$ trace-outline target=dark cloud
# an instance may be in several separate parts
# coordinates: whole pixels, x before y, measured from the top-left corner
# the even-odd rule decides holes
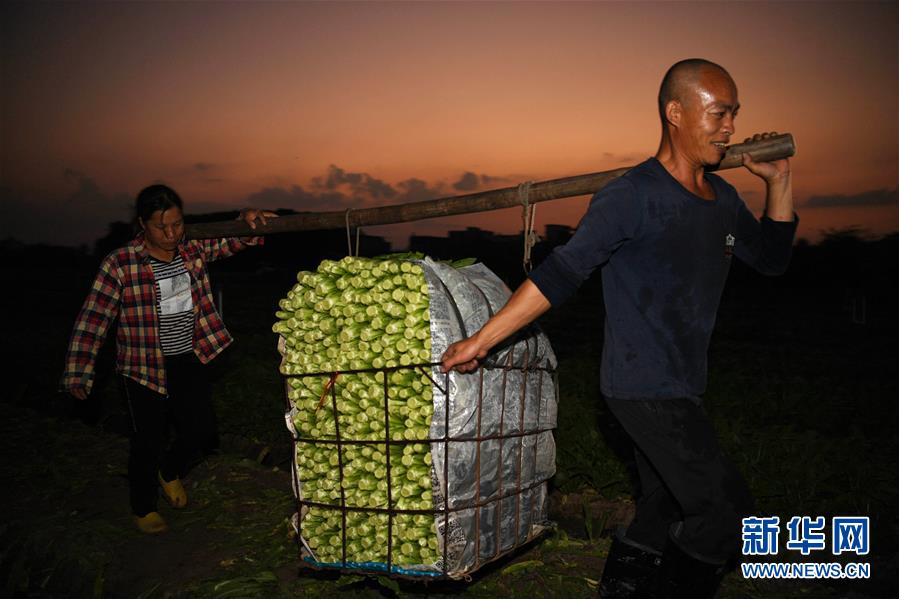
[[[392,203],[402,203],[435,197],[442,189],[440,185],[432,187],[424,181],[414,178],[401,182],[394,186],[367,173],[349,172],[339,166],[331,164],[325,175],[312,178],[309,187],[296,185],[266,188],[249,196],[246,200],[250,205],[263,206],[273,209],[283,208],[301,211],[334,211],[383,204],[389,199]]]
[[[288,188],[282,187],[272,187],[266,188],[249,196],[246,200],[246,205],[277,209],[282,208],[300,211],[332,211],[363,207],[366,199],[358,196],[349,196],[339,191],[310,192],[298,185],[294,185]]]
[[[54,196],[9,188],[0,188],[0,238],[12,237],[28,243],[42,242],[69,245],[89,244],[106,234],[109,222],[131,220],[133,216],[133,195],[106,193],[90,175],[70,168],[62,173],[69,189],[66,193]],[[266,187],[244,198],[240,204],[269,208],[313,212],[340,211],[384,204],[419,202],[452,195],[459,189],[444,182],[429,182],[412,176],[393,185],[365,173],[349,172],[332,164],[325,175],[312,180],[311,184],[303,186],[297,184]],[[225,211],[235,209],[235,204],[211,201],[189,201],[188,212],[195,214]],[[219,167],[208,163],[196,163],[191,167],[194,173],[213,175]],[[472,173],[480,185],[505,180],[499,177]],[[205,183],[221,183],[223,179],[212,176],[200,176]]]
[[[460,191],[471,191],[477,189],[480,183],[480,179],[476,173],[468,171],[463,174],[459,180],[452,184],[453,188]]]
[[[453,189],[460,191],[472,191],[487,186],[508,182],[507,178],[493,176],[485,174],[478,174],[467,170],[460,178],[460,179],[452,184]]]
[[[75,184],[76,188],[65,200],[65,204],[71,204],[77,207],[84,208],[95,208],[101,206],[107,202],[108,198],[100,191],[99,187],[92,178],[78,171],[66,168],[63,173],[63,178],[70,182]]]
[[[434,199],[440,197],[444,192],[443,183],[438,183],[433,186],[429,186],[426,181],[416,178],[410,178],[398,183],[397,186],[401,191],[397,199],[399,203],[405,203],[422,201]]]
[[[314,177],[308,187],[297,185],[268,187],[248,196],[245,201],[249,205],[264,207],[272,209],[284,208],[299,211],[336,211],[382,204],[389,200],[393,203],[403,203],[435,198],[439,196],[443,190],[442,184],[430,185],[425,181],[413,178],[402,181],[393,186],[366,173],[349,172],[335,165],[330,165],[325,176]]]
[[[103,191],[93,178],[79,171],[66,168],[61,175],[73,187],[66,195],[58,196],[33,190],[15,189],[7,187],[0,189],[0,238],[12,237],[26,243],[46,243],[75,246],[85,243],[89,244],[106,233],[109,223],[115,221],[129,221],[132,217],[133,199],[130,195],[122,193],[111,194]]]
[[[887,205],[899,204],[899,188],[872,190],[851,195],[836,194],[811,196],[804,204],[807,207],[823,208],[836,207],[886,206]]]
[[[379,179],[373,177],[366,173],[360,173],[348,172],[333,164],[329,166],[327,175],[323,178],[317,177],[312,180],[312,186],[323,189],[335,190],[342,186],[347,186],[354,195],[360,195],[369,197],[373,200],[391,199],[396,196],[397,192],[392,186]]]

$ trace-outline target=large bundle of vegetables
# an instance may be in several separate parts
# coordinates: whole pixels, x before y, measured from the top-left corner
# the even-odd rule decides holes
[[[297,516],[306,557],[318,565],[383,570],[388,562],[396,573],[464,577],[487,562],[509,552],[546,530],[546,481],[554,474],[555,448],[551,433],[556,423],[555,358],[545,336],[534,326],[497,350],[483,367],[473,374],[442,373],[433,365],[449,344],[480,328],[509,299],[509,289],[483,265],[438,263],[423,257],[393,257],[382,259],[350,258],[322,262],[316,272],[299,272],[296,284],[281,302],[273,330],[278,333],[289,404],[287,422],[296,439],[296,490],[303,502],[302,519]]]
[[[281,370],[284,375],[390,367],[429,362],[431,358],[428,301],[428,289],[421,266],[412,262],[394,259],[374,259],[347,257],[337,262],[326,260],[321,263],[317,272],[300,272],[297,276],[298,282],[281,302],[273,330],[284,337],[287,348]]]
[[[338,426],[341,441],[368,441],[372,443],[343,445],[341,456],[335,443],[298,442],[296,460],[304,499],[338,507],[407,510],[433,509],[430,447],[426,442],[401,443],[428,439],[433,410],[431,381],[426,371],[410,367],[431,362],[428,291],[421,266],[405,260],[346,257],[338,262],[324,260],[316,272],[299,272],[296,284],[282,301],[273,330],[282,336],[282,374],[343,372],[338,376],[292,376],[288,378],[292,425],[299,438],[315,441],[336,440]],[[397,565],[434,563],[438,557],[433,515],[399,514],[392,520],[392,562]],[[346,519],[346,560],[350,562],[387,562],[388,514],[372,511],[348,511]],[[339,509],[312,507],[303,524],[304,537],[320,562],[343,561],[343,517]],[[390,459],[390,481],[387,475],[387,455]],[[386,445],[387,437],[398,444]]]

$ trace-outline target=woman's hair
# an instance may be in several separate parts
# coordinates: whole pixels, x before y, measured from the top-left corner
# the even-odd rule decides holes
[[[147,221],[155,211],[164,211],[174,207],[183,210],[183,204],[179,195],[172,189],[166,185],[156,184],[144,188],[137,196],[135,205],[136,217],[143,221]]]

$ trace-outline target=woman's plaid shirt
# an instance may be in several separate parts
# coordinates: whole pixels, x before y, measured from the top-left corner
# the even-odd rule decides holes
[[[111,325],[118,316],[116,369],[121,374],[163,395],[167,395],[163,355],[158,335],[158,321],[155,282],[143,236],[139,235],[125,246],[112,252],[104,259],[78,316],[70,339],[61,386],[65,391],[81,387],[90,393],[95,373],[95,360]],[[189,240],[181,243],[178,248],[191,279],[191,292],[195,317],[193,339],[194,352],[202,363],[208,363],[231,343],[232,339],[214,305],[206,266],[207,262],[230,256],[250,245],[262,245],[263,237]]]

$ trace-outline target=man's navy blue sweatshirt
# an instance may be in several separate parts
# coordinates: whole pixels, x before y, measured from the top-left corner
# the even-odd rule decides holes
[[[597,267],[601,267],[606,316],[601,372],[601,392],[614,399],[639,399],[698,398],[706,389],[708,347],[732,254],[765,275],[782,274],[787,268],[798,220],[778,222],[765,217],[757,221],[731,185],[713,173],[704,175],[714,190],[715,200],[706,200],[686,190],[655,158],[650,158],[600,190],[593,198],[571,241],[557,248],[529,276],[554,307],[566,300]]]

